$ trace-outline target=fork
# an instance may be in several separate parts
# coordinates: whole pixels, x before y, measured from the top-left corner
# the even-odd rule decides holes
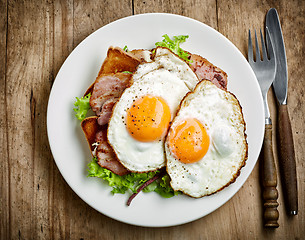
[[[276,228],[280,225],[278,223],[279,213],[277,209],[278,205],[277,199],[278,197],[278,192],[276,188],[277,184],[277,175],[272,147],[272,123],[267,101],[267,94],[270,87],[275,78],[276,68],[276,61],[272,44],[270,37],[268,28],[266,26],[266,38],[267,50],[261,29],[260,32],[262,51],[262,60],[261,58],[257,36],[255,30],[255,50],[256,60],[254,60],[251,36],[251,32],[249,29],[248,52],[248,61],[255,74],[261,89],[264,104],[265,120],[265,132],[263,146],[263,158],[260,163],[260,167],[261,171],[260,175],[263,188],[264,211],[263,215],[264,221],[264,227],[269,227]]]

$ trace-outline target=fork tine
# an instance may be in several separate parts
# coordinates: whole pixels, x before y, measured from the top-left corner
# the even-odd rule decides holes
[[[266,41],[268,52],[269,58],[270,60],[275,58],[274,55],[274,51],[273,46],[271,42],[270,35],[268,27],[266,27]]]
[[[263,60],[267,60],[268,59],[267,56],[266,46],[264,40],[263,35],[261,29],[260,30],[261,39],[262,51],[263,57],[262,58]]]
[[[256,61],[257,63],[260,59],[261,60],[259,47],[258,42],[256,31],[255,29],[255,43],[256,57]]]
[[[249,28],[248,41],[248,61],[254,61],[253,54],[253,49],[251,37],[251,32]]]

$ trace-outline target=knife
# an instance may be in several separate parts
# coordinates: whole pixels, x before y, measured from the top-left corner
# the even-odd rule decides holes
[[[288,86],[287,65],[284,42],[278,14],[276,8],[271,8],[266,15],[266,26],[268,27],[273,45],[277,64],[277,68],[274,82],[273,83],[273,87],[278,103],[278,118],[277,135],[279,147],[279,166],[281,173],[281,179],[287,213],[291,215],[297,215],[298,209],[298,195],[297,188],[296,165],[294,147],[293,139],[290,120],[287,107],[287,90]]]

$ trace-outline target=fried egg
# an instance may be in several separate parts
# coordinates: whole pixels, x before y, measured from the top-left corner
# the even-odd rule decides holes
[[[180,191],[192,197],[199,198],[216,192],[233,182],[238,175],[241,168],[245,163],[247,156],[247,146],[244,121],[241,107],[235,96],[229,92],[219,89],[211,81],[204,80],[197,84],[194,92],[188,93],[181,103],[179,111],[173,121],[165,142],[165,147],[167,162],[167,171],[171,179],[170,184],[175,191]]]
[[[109,122],[107,134],[108,141],[115,153],[119,161],[129,170],[135,172],[144,172],[156,170],[165,166],[164,140],[171,122],[183,97],[197,85],[198,79],[194,72],[191,70],[190,66],[167,48],[157,47],[151,62],[140,64],[133,76],[131,86],[125,90],[119,100],[114,107],[112,116]]]

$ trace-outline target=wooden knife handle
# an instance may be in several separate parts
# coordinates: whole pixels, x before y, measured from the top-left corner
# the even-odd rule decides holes
[[[296,215],[298,210],[298,195],[297,188],[296,165],[294,147],[293,139],[290,120],[288,112],[287,105],[279,105],[278,116],[278,123],[277,132],[279,148],[279,166],[281,174],[281,180],[287,213],[292,215]]]
[[[264,219],[264,226],[267,227],[275,228],[279,227],[278,221],[279,213],[277,209],[278,205],[279,205],[277,201],[278,197],[278,192],[276,188],[277,184],[277,175],[274,158],[272,147],[272,124],[265,124],[265,133],[263,147],[262,176],[261,174],[263,187],[264,213],[263,215]]]

